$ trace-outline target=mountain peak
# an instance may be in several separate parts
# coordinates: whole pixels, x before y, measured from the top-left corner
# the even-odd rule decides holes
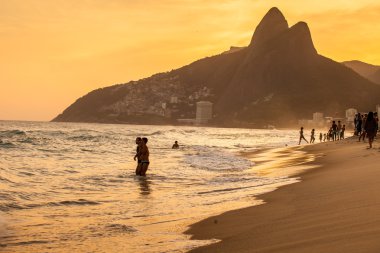
[[[317,52],[314,46],[312,39],[310,30],[306,22],[299,22],[290,28],[290,32],[292,35],[290,41],[291,44],[292,42],[292,46],[300,52],[307,53],[316,54]]]
[[[255,30],[250,45],[256,44],[255,45],[263,43],[277,35],[288,29],[288,24],[284,16],[278,8],[274,7],[272,7],[263,18]]]

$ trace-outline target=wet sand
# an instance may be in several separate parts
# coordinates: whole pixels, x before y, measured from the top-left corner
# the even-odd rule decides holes
[[[266,203],[261,205],[227,212],[217,216],[206,219],[191,226],[187,233],[192,235],[192,239],[208,239],[215,238],[221,240],[217,243],[192,250],[191,252],[279,252],[284,253],[343,252],[347,253],[372,252],[380,252],[380,155],[379,143],[374,142],[374,149],[365,149],[369,145],[355,139],[347,140],[305,146],[303,150],[318,157],[309,165],[317,165],[317,168],[304,171],[298,174],[302,182],[284,186],[275,191],[258,196]]]

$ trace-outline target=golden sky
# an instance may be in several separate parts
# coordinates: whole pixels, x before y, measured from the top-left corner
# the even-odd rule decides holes
[[[238,46],[248,45],[256,25],[271,7],[276,6],[282,11],[291,26],[300,21],[306,21],[310,27],[314,43],[319,53],[338,61],[357,59],[380,66],[380,0],[200,0],[0,0],[0,119],[17,120],[50,120],[61,112],[78,98],[97,88],[139,79],[160,72],[178,68],[200,58],[217,54],[228,49],[231,45]]]

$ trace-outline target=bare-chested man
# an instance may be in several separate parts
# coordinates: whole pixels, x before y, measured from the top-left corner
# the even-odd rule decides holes
[[[141,169],[140,174],[141,176],[145,176],[149,166],[150,161],[149,160],[149,150],[147,145],[148,139],[145,137],[143,137],[141,142],[140,143],[139,148],[139,152],[138,156],[141,161]]]
[[[141,141],[142,143],[142,141],[141,137],[137,137],[135,141],[135,142],[137,145],[136,149],[136,153],[134,157],[135,162],[137,158],[137,166],[135,171],[136,175],[140,175],[141,173],[141,161],[138,156],[139,155],[140,143]]]

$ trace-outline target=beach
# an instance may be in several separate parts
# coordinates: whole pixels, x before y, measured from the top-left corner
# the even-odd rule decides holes
[[[299,178],[301,182],[283,186],[274,191],[258,196],[265,204],[227,212],[217,216],[211,217],[192,225],[186,233],[192,235],[193,240],[218,239],[219,242],[191,250],[192,253],[205,252],[278,252],[285,253],[306,252],[310,253],[315,252],[379,252],[380,248],[380,155],[379,145],[375,141],[373,149],[367,149],[368,143],[358,142],[356,138],[333,142],[329,142],[313,145],[305,145],[302,150],[314,156],[315,160],[308,163],[313,169],[299,171],[295,177]],[[293,148],[289,148],[291,153]]]

